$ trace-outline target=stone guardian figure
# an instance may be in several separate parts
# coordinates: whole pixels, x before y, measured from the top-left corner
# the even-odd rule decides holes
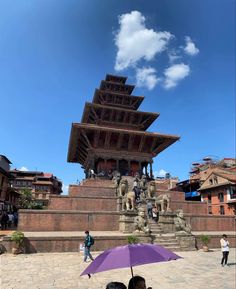
[[[134,220],[134,225],[135,233],[139,233],[150,234],[150,229],[148,225],[147,220],[145,209],[141,207],[140,209],[139,207],[138,215]]]

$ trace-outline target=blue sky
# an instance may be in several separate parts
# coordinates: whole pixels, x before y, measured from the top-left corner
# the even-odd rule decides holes
[[[66,163],[71,122],[80,122],[85,102],[92,101],[93,93],[107,73],[128,76],[128,84],[138,84],[133,95],[144,95],[145,99],[140,107],[142,111],[160,112],[160,116],[148,131],[179,135],[182,139],[170,147],[155,158],[154,167],[156,174],[165,171],[183,180],[187,178],[191,163],[209,155],[218,158],[235,157],[235,0],[229,0],[171,0],[118,0],[63,0],[59,1],[53,0],[8,1],[0,0],[0,154],[6,155],[13,163],[12,168],[23,168],[51,172],[62,180],[65,186],[83,178],[83,173],[78,164]]]

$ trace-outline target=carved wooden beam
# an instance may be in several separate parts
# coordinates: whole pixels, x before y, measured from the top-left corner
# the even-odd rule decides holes
[[[118,139],[116,148],[119,149],[120,149],[122,142],[124,134],[125,133],[120,133]]]
[[[146,138],[146,137],[144,134],[141,138],[141,139],[138,151],[141,152],[143,148]]]
[[[105,142],[104,146],[106,147],[104,148],[109,148],[110,141],[111,137],[111,132],[107,132],[106,135]]]
[[[130,135],[129,137],[128,148],[129,152],[132,148],[132,147],[134,139],[134,135]]]
[[[94,147],[97,148],[100,135],[100,130],[98,130],[95,132],[94,139]]]
[[[81,131],[83,138],[84,138],[86,142],[88,147],[91,148],[92,148],[92,146],[87,136],[85,131],[83,129],[82,132]]]

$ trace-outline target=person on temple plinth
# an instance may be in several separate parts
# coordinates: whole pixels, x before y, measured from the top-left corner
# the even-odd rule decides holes
[[[90,174],[90,178],[96,179],[95,178],[96,176],[94,170],[93,169],[89,169]]]
[[[140,201],[140,194],[141,192],[139,182],[138,175],[136,174],[134,178],[133,184],[133,188],[132,189],[135,193],[135,199],[136,203],[139,203]]]

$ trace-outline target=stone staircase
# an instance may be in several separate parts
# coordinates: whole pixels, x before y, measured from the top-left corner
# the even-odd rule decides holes
[[[160,245],[172,251],[182,251],[180,247],[180,245],[175,235],[173,234],[164,234],[162,229],[160,225],[153,220],[152,219],[148,219],[148,223],[151,231],[151,235],[153,236],[153,243],[156,244]]]
[[[172,251],[183,251],[175,235],[173,234],[164,234],[159,236],[157,235],[153,241],[154,244],[157,244],[162,246]]]

